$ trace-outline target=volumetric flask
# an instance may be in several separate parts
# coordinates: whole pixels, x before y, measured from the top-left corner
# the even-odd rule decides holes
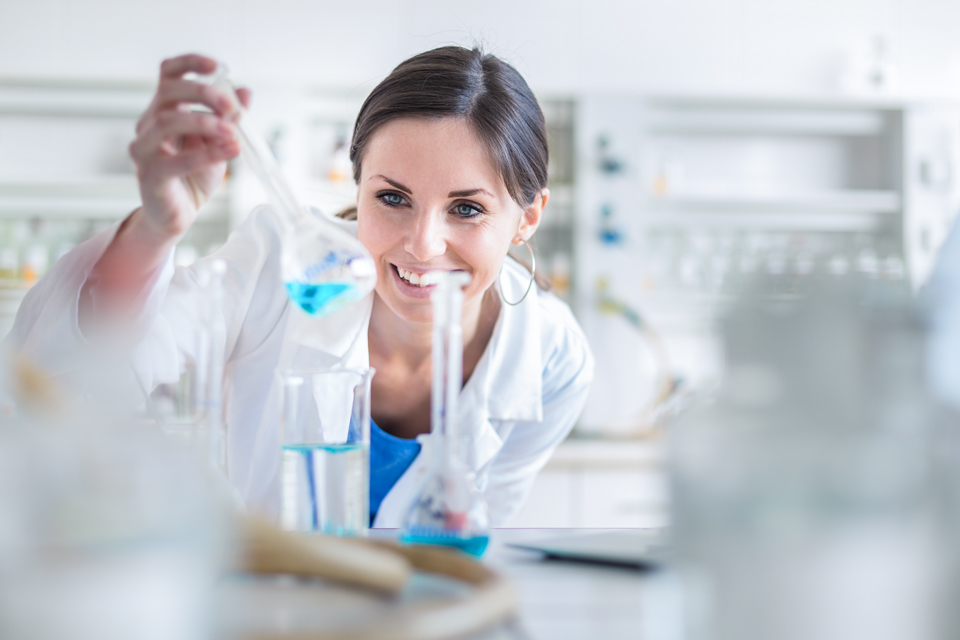
[[[489,519],[486,505],[477,487],[475,475],[460,458],[457,418],[457,402],[461,390],[463,348],[461,319],[463,298],[462,287],[469,283],[469,276],[461,272],[440,273],[437,287],[431,295],[433,306],[433,321],[431,415],[430,446],[434,454],[431,469],[404,518],[401,540],[414,544],[435,544],[453,547],[476,556],[482,555],[489,541]]]
[[[370,293],[376,284],[376,267],[370,254],[358,239],[340,227],[333,219],[311,212],[301,204],[264,139],[251,124],[241,105],[236,102],[239,116],[235,122],[241,143],[243,157],[266,191],[284,228],[281,259],[281,275],[289,296],[304,311],[313,315],[327,315]],[[222,89],[230,96],[235,95],[226,66],[221,63],[214,75],[201,79]]]
[[[375,371],[369,368],[290,371],[282,372],[281,469],[281,524],[286,530],[342,535],[365,535],[368,528],[369,514],[370,383]]]

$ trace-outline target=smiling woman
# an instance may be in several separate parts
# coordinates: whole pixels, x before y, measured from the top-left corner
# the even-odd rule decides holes
[[[373,367],[370,506],[374,526],[398,527],[428,464],[416,438],[430,431],[432,293],[440,271],[464,271],[470,275],[463,309],[463,385],[458,416],[464,448],[462,453],[489,505],[492,525],[501,526],[518,510],[537,472],[576,422],[592,378],[593,362],[582,333],[568,308],[550,293],[529,286],[534,276],[507,256],[510,245],[525,243],[536,230],[548,202],[546,133],[542,111],[518,71],[494,56],[458,47],[444,47],[415,56],[399,65],[366,99],[355,126],[350,155],[358,188],[355,222],[341,222],[368,248],[377,265],[377,285],[372,295],[328,318],[308,317],[290,304],[280,281],[280,226],[269,207],[258,208],[211,258],[227,262],[223,310],[226,333],[219,345],[227,363],[224,384],[230,479],[251,509],[276,516],[279,500],[279,370],[318,367]],[[232,123],[234,101],[217,88],[187,80],[186,73],[211,73],[216,61],[190,54],[163,62],[156,98],[139,123],[132,149],[144,206],[62,259],[26,298],[7,342],[43,361],[50,355],[80,351],[87,324],[117,310],[136,320],[140,338],[133,355],[139,377],[149,386],[176,381],[184,364],[196,356],[189,332],[200,322],[193,304],[201,263],[174,270],[170,253],[222,179],[226,161],[239,153]],[[183,107],[203,103],[212,113],[196,113]],[[237,96],[246,105],[250,93],[240,89]]]

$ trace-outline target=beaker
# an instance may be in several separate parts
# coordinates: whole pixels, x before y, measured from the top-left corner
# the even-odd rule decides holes
[[[281,467],[281,524],[286,530],[343,535],[366,535],[369,522],[370,385],[375,369],[339,369],[298,370],[282,372]]]
[[[150,394],[152,418],[159,424],[161,431],[183,448],[195,451],[215,469],[225,475],[227,471],[227,435],[222,413],[222,385],[224,373],[224,350],[225,330],[222,307],[223,301],[223,281],[227,267],[225,261],[217,259],[200,263],[196,269],[199,286],[195,301],[199,322],[193,326],[192,358],[187,360],[178,382],[158,385]]]

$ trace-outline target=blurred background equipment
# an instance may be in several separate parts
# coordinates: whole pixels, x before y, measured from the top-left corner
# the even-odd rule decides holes
[[[955,601],[959,566],[956,548],[960,435],[958,415],[937,402],[923,384],[925,324],[905,285],[871,279],[824,276],[805,279],[799,293],[785,294],[775,282],[748,291],[722,321],[726,374],[714,405],[694,408],[671,431],[673,530],[683,587],[686,639],[717,639],[946,638],[956,635]]]
[[[740,282],[758,273],[795,276],[859,273],[889,280],[908,280],[915,289],[925,282],[960,203],[960,109],[884,98],[806,99],[690,96],[686,97],[588,97],[578,102],[576,134],[581,156],[578,164],[575,286],[578,313],[598,359],[597,378],[579,427],[581,433],[631,432],[650,427],[647,407],[658,392],[658,359],[625,316],[613,317],[595,299],[612,297],[641,312],[647,324],[658,330],[676,373],[696,389],[710,390],[719,382],[722,371],[712,322],[740,289]]]

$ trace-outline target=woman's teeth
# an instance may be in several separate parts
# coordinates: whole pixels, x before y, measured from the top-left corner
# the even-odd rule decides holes
[[[401,278],[407,282],[415,286],[424,287],[436,284],[439,281],[440,271],[433,271],[419,274],[397,267],[398,272]]]

